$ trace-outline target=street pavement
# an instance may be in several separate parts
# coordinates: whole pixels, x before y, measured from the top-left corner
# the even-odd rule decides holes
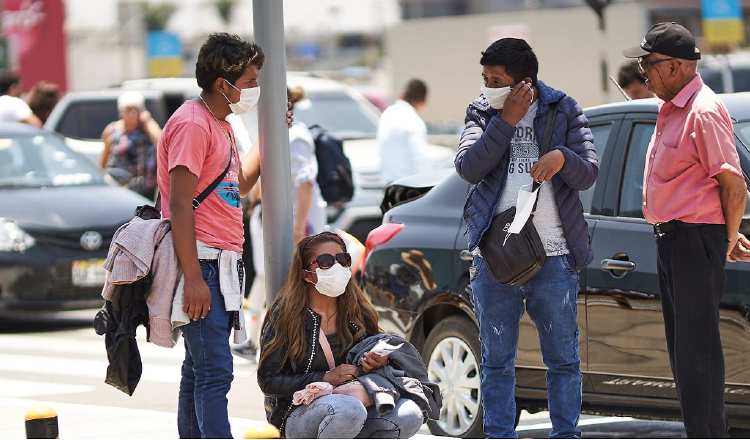
[[[176,410],[181,362],[184,352],[180,344],[171,350],[145,343],[145,329],[138,337],[144,369],[141,381],[132,397],[103,383],[107,362],[103,338],[95,334],[88,320],[75,320],[62,324],[7,324],[0,331],[0,439],[24,439],[24,414],[34,404],[45,403],[58,412],[61,438],[68,439],[176,439]],[[241,439],[247,429],[264,421],[263,399],[256,382],[255,364],[244,359],[234,358],[235,379],[229,397],[229,409],[234,436]],[[680,438],[685,436],[680,423],[644,421],[627,418],[582,416],[581,427],[586,437],[607,438]],[[551,427],[547,413],[529,414],[523,413],[518,434],[523,438],[547,438]],[[423,439],[433,438],[425,427],[418,436]]]

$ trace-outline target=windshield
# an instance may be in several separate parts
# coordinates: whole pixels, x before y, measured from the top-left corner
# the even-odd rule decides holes
[[[349,95],[343,92],[331,92],[329,93],[311,93],[308,98],[297,103],[294,109],[295,117],[309,126],[317,124],[342,138],[375,138],[379,116],[377,112],[366,103],[357,101]]]
[[[31,187],[87,185],[104,183],[102,175],[95,166],[82,156],[68,148],[59,138],[50,134],[40,134],[36,135],[0,136],[0,188]]]

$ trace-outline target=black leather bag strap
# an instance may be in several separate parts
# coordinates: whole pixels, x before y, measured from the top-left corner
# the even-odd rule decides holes
[[[550,150],[553,127],[558,111],[558,103],[551,103],[549,107],[544,134],[543,140],[539,147],[539,160]],[[534,180],[532,187],[532,192],[538,189],[542,185]],[[536,209],[539,197],[537,195],[531,215],[533,216]]]
[[[230,147],[229,156],[226,167],[222,173],[206,188],[197,196],[192,200],[193,209],[197,209],[200,205],[216,188],[223,180],[230,168],[232,162],[233,148]]]

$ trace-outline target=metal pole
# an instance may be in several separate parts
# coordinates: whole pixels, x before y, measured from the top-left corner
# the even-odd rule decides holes
[[[261,71],[260,82],[262,91],[259,104],[259,134],[261,158],[263,231],[264,243],[265,285],[268,304],[272,303],[285,280],[292,256],[292,215],[290,158],[288,128],[286,124],[287,99],[286,88],[286,60],[283,17],[283,0],[253,0],[254,37],[266,55],[264,67]]]

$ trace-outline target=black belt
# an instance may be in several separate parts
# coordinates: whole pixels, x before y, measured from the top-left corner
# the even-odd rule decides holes
[[[678,220],[672,220],[672,221],[654,224],[653,226],[655,238],[661,238],[665,236],[673,233],[681,229],[685,229],[696,228],[700,227],[707,226],[706,224],[688,223],[683,222]]]

